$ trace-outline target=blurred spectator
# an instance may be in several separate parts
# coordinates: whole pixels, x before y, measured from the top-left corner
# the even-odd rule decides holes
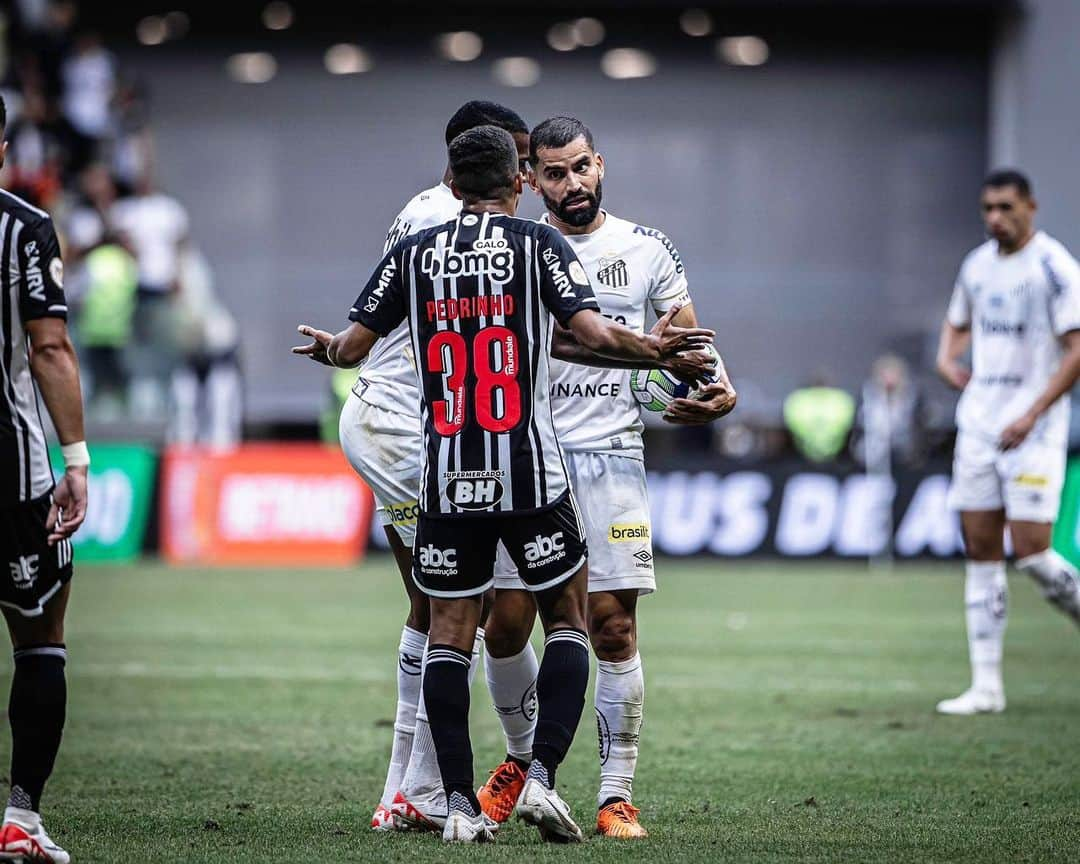
[[[153,150],[148,118],[148,108],[144,90],[133,81],[124,81],[119,87],[115,103],[115,133],[111,142],[109,163],[114,177],[121,188],[126,191],[134,189],[141,177],[151,176],[153,169]]]
[[[18,112],[13,122],[9,122],[6,133],[8,146],[3,173],[3,186],[39,208],[51,209],[56,206],[61,189],[63,158],[61,134],[54,117],[50,117],[48,104],[42,91],[36,88],[26,88],[23,93]]]
[[[106,234],[112,232],[110,223],[112,209],[117,200],[117,190],[109,171],[103,163],[95,162],[85,168],[78,177],[79,200],[68,214],[65,224],[67,261],[73,271],[72,282],[76,284],[80,281],[75,273],[84,254],[104,241]]]
[[[813,462],[824,462],[833,460],[843,451],[851,431],[855,415],[855,401],[846,391],[829,385],[822,379],[809,386],[792,392],[784,401],[783,410],[784,421],[799,453]]]
[[[111,106],[116,89],[116,71],[114,58],[104,47],[100,35],[93,31],[84,31],[76,37],[72,54],[64,61],[61,70],[62,95],[61,102],[63,113],[69,127],[69,169],[76,174],[99,155],[103,144],[113,131]]]
[[[84,385],[89,416],[105,420],[117,420],[124,410],[129,379],[126,355],[131,343],[137,281],[137,266],[132,256],[118,243],[102,242],[86,254],[82,263],[84,286],[76,322],[75,333],[83,360]]]
[[[135,350],[133,354],[133,380],[130,406],[137,419],[151,419],[165,412],[168,383],[175,366],[177,347],[171,319],[170,297],[177,290],[182,256],[187,244],[189,225],[188,213],[178,201],[154,188],[148,177],[143,177],[132,197],[120,198],[109,210],[106,221],[132,248],[138,264],[138,295],[135,317]]]
[[[212,274],[204,256],[189,245],[179,258],[179,287],[174,300],[174,316],[180,360],[171,377],[172,413],[169,429],[172,442],[184,445],[203,444],[219,450],[234,447],[240,442],[242,430],[242,383],[238,358],[238,329],[235,319],[215,291]]]
[[[869,379],[864,384],[857,422],[858,428],[852,444],[853,455],[870,470],[882,473],[890,473],[893,462],[909,465],[919,464],[925,458],[925,429],[922,401],[904,360],[895,354],[884,354],[874,362]]]

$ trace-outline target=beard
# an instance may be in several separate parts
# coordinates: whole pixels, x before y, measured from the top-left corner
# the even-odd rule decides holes
[[[597,217],[602,199],[602,182],[598,180],[595,193],[590,193],[584,189],[570,197],[557,201],[542,193],[543,200],[548,210],[563,223],[575,227],[582,227],[588,225]],[[588,201],[588,206],[580,210],[569,211],[566,205],[571,201],[576,203],[584,198]]]

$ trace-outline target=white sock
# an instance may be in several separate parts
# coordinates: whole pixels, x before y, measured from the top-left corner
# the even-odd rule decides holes
[[[1031,576],[1039,585],[1045,599],[1080,623],[1080,576],[1074,566],[1052,549],[1048,549],[1017,561],[1017,568]]]
[[[526,643],[525,648],[518,654],[504,658],[495,658],[488,654],[485,660],[486,679],[491,698],[505,735],[507,754],[526,762],[531,762],[532,742],[537,717],[536,686],[539,664],[531,643]]]
[[[632,784],[636,766],[644,700],[644,680],[640,656],[636,654],[631,659],[618,662],[597,661],[595,702],[600,744],[600,787],[597,804],[602,805],[605,800],[616,797],[632,801]]]
[[[478,626],[471,655],[468,676],[468,682],[471,689],[475,679],[483,652],[485,629]]]
[[[389,807],[395,794],[399,790],[412,750],[418,702],[420,698],[422,664],[427,641],[426,635],[405,625],[401,633],[397,662],[397,693],[398,697],[392,750],[381,800],[382,806]]]
[[[401,783],[401,790],[406,798],[442,791],[442,781],[434,743],[431,733],[423,697],[421,692],[415,718],[415,733],[413,738],[411,755]],[[471,686],[480,657],[484,631],[479,627],[473,648],[469,672],[469,682]]]
[[[1004,634],[1007,622],[1007,585],[1004,561],[981,562],[967,561],[966,566],[965,595],[966,617],[970,659],[972,671],[972,685],[974,689],[999,691],[1003,689],[1001,666]]]

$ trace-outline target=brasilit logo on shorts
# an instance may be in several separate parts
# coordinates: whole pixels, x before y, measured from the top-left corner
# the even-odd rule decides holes
[[[650,538],[650,533],[649,526],[644,523],[627,523],[625,524],[613,524],[609,526],[609,531],[608,536],[609,542],[615,543],[622,542],[629,542],[637,540],[646,540]]]

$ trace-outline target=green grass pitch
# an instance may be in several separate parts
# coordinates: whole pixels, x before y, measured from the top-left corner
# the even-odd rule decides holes
[[[581,847],[542,847],[533,829],[511,823],[491,848],[445,848],[432,836],[376,836],[366,828],[383,779],[395,702],[394,653],[405,606],[389,558],[374,558],[359,571],[173,570],[156,564],[126,568],[84,567],[77,573],[69,615],[69,713],[63,748],[45,799],[46,826],[77,862],[423,862],[428,861],[779,862],[1077,861],[1080,848],[1080,631],[1047,607],[1024,578],[1011,573],[1012,612],[1006,647],[1007,713],[996,717],[938,718],[931,712],[936,699],[957,694],[967,683],[961,566],[909,566],[872,576],[863,565],[658,561],[661,591],[643,600],[639,611],[648,696],[635,797],[652,838],[633,845],[589,837]],[[564,794],[591,833],[598,768],[591,704],[559,781]],[[500,737],[481,678],[474,689],[473,724],[478,779],[500,759]]]

